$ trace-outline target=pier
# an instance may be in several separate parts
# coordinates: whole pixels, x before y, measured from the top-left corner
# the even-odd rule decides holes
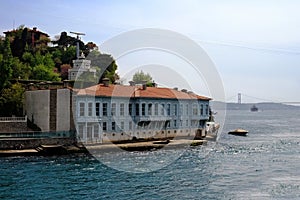
[[[63,153],[57,152],[54,154],[52,151],[49,155],[61,155],[81,153],[86,153],[95,154],[103,152],[127,151],[141,151],[158,150],[164,148],[169,149],[182,148],[186,148],[192,146],[192,147],[202,145],[206,145],[209,140],[213,140],[215,138],[212,136],[208,136],[208,138],[200,140],[186,139],[177,139],[165,141],[166,140],[160,141],[150,141],[132,142],[116,144],[112,143],[98,144],[83,145],[79,143],[75,144],[63,145],[40,145],[36,148],[24,149],[0,149],[0,157],[19,156],[49,156],[44,152],[47,152],[47,149],[62,148],[64,149]],[[45,151],[42,151],[42,148],[45,148]]]

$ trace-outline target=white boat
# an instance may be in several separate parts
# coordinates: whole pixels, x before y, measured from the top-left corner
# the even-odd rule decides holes
[[[209,139],[216,140],[218,136],[218,131],[220,127],[220,124],[213,121],[208,121],[210,122],[206,122],[206,126],[205,131],[206,139]]]
[[[243,129],[237,129],[233,130],[229,132],[228,133],[228,134],[240,136],[246,136],[248,133],[248,131]]]

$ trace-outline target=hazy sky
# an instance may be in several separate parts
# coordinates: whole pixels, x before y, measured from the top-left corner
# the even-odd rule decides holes
[[[52,38],[64,31],[75,31],[87,33],[82,39],[86,42],[92,41],[98,44],[101,51],[101,43],[121,33],[135,29],[144,28],[156,28],[172,30],[188,37],[196,42],[204,49],[215,64],[223,81],[227,100],[234,101],[233,96],[240,92],[246,95],[272,101],[300,101],[300,11],[300,0],[254,0],[250,1],[230,0],[225,1],[221,0],[191,1],[174,0],[124,1],[80,1],[76,0],[68,1],[53,0],[49,1],[38,1],[0,0],[0,17],[1,21],[0,32],[10,30],[24,24],[29,27],[37,26],[39,30],[47,32]],[[128,65],[120,59],[119,66],[119,73],[125,76]],[[258,100],[245,97],[244,101],[256,101]]]

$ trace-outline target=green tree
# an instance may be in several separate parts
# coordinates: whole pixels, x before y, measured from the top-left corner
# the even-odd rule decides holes
[[[146,82],[146,84],[151,84],[152,82],[152,78],[150,74],[148,73],[144,73],[142,70],[137,72],[133,75],[132,81],[133,81],[138,84],[142,84],[142,83]]]
[[[28,63],[21,62],[18,58],[19,57],[15,57],[13,58],[12,67],[13,73],[12,75],[12,79],[23,79],[28,80],[31,75],[31,71],[32,69]]]
[[[10,46],[9,40],[6,38],[3,45],[3,52],[4,53],[0,54],[0,90],[1,90],[7,85],[9,80],[12,76],[12,66],[13,58]]]
[[[24,52],[23,56],[22,57],[22,61],[27,64],[31,66],[34,66],[35,64],[35,57],[31,54],[33,53],[28,52]]]
[[[61,56],[61,60],[62,64],[71,64],[72,62],[72,60],[76,59],[76,46],[70,46],[66,48],[61,51],[62,55]]]
[[[32,77],[37,80],[41,80],[54,81],[60,81],[59,74],[55,73],[54,70],[43,64],[40,64],[36,66],[33,68],[32,74]]]
[[[107,54],[102,54],[97,50],[92,50],[89,54],[87,58],[87,59],[91,60],[92,66],[96,68],[97,70],[97,77],[99,77],[99,81],[100,83],[103,79],[104,78],[109,78],[110,82],[110,83],[114,83],[119,79],[119,75],[116,72],[118,67],[115,60],[114,59],[111,55]]]
[[[25,90],[20,83],[16,83],[11,86],[11,87],[3,89],[3,90],[0,97],[0,115],[3,116],[9,116],[13,115],[22,116],[23,114],[23,104],[24,94]]]

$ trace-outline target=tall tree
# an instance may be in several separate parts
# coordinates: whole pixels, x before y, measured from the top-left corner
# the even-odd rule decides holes
[[[4,42],[2,55],[1,53],[0,56],[0,90],[1,90],[8,84],[8,80],[12,77],[12,68],[13,58],[10,46],[10,43],[7,37]]]
[[[0,97],[0,116],[9,116],[13,115],[22,116],[23,114],[23,101],[24,97],[23,95],[25,91],[25,90],[20,83],[15,83],[9,88],[7,88],[3,89],[3,90]]]

